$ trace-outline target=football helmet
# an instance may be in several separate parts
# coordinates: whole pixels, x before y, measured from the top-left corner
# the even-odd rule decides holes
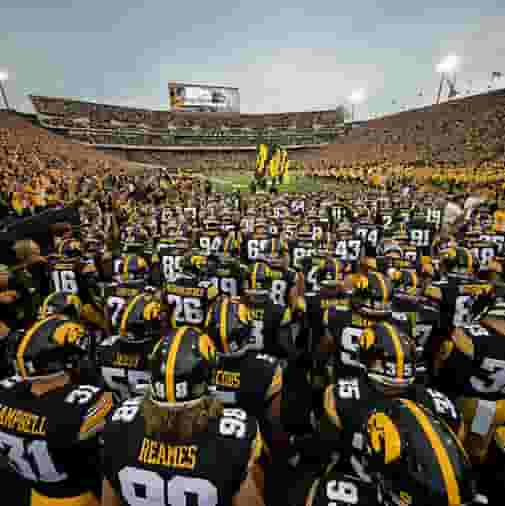
[[[45,319],[38,321],[22,334],[15,346],[14,366],[17,374],[27,380],[33,380],[50,375],[57,374],[76,367],[87,354],[89,337],[84,326],[61,315],[53,315]]]
[[[364,329],[359,339],[359,360],[365,367],[369,379],[375,386],[379,386],[382,391],[395,393],[410,386],[415,381],[416,367],[416,347],[414,342],[407,336],[399,331],[393,324],[386,322],[380,322]]]
[[[476,260],[468,248],[457,247],[455,248],[448,248],[440,253],[441,267],[448,273],[456,274],[471,275],[478,270]]]
[[[213,372],[215,365],[216,349],[209,336],[198,329],[192,327],[184,326],[178,329],[172,329],[156,343],[150,356],[151,383],[150,381],[151,398],[154,402],[162,406],[177,407],[191,406],[208,394]]]
[[[82,247],[81,242],[75,239],[63,239],[58,246],[58,254],[65,257],[70,258],[77,258],[82,256]]]
[[[122,340],[131,343],[141,343],[149,341],[160,334],[161,327],[161,304],[151,293],[141,293],[130,300],[125,306],[121,316],[119,330],[119,335]]]
[[[373,271],[364,276],[360,274],[353,282],[353,286],[352,304],[354,309],[359,313],[369,318],[383,318],[388,316],[391,312],[391,301],[392,289],[390,280],[380,273]]]
[[[285,242],[276,238],[266,239],[262,253],[259,258],[268,264],[271,268],[282,268],[287,266],[289,262],[287,246]]]
[[[271,273],[269,266],[265,263],[261,262],[256,262],[253,267],[250,273],[249,278],[249,285],[250,289],[255,290],[264,290],[269,291],[271,287],[272,282],[272,278]]]
[[[406,293],[410,295],[416,295],[418,288],[418,278],[417,274],[414,270],[404,269],[390,269],[387,274],[392,283],[393,290],[397,290]]]
[[[78,295],[66,292],[58,291],[52,293],[45,298],[40,308],[39,314],[39,318],[43,319],[55,314],[65,315],[74,320],[79,321],[81,317],[82,303]]]
[[[316,274],[317,275],[317,279],[320,284],[334,284],[342,280],[342,272],[343,270],[341,262],[337,259],[331,257],[327,257],[322,260],[321,265]]]
[[[237,300],[233,300],[227,297],[223,297],[215,301],[209,310],[206,321],[205,326],[207,333],[213,340],[216,345],[218,352],[225,354],[230,354],[237,355],[247,351],[251,336],[252,330],[252,325],[250,315],[247,306]]]
[[[146,280],[149,275],[149,267],[147,261],[141,256],[133,254],[124,256],[120,260],[120,266],[119,276],[122,281],[142,280]]]
[[[363,432],[365,436],[368,451],[367,462],[367,470],[378,483],[380,503],[389,506],[404,504],[411,506],[425,505],[442,506],[467,506],[478,503],[475,478],[467,455],[456,436],[447,425],[426,409],[409,400],[395,399],[374,407],[369,411]]]

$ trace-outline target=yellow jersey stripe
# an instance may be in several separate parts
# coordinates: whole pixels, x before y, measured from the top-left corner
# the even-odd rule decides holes
[[[100,425],[104,424],[107,416],[113,408],[113,404],[112,393],[106,391],[100,399],[96,404],[96,412],[93,413],[93,415],[86,418],[81,426],[80,431],[81,435],[97,429]]]

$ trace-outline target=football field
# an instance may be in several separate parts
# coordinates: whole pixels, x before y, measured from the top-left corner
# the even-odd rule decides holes
[[[249,174],[236,174],[238,175],[233,175],[214,176],[209,178],[214,186],[214,190],[218,192],[230,192],[237,188],[241,192],[249,192],[249,186],[253,176]],[[304,176],[289,175],[289,181],[283,184],[278,187],[280,192],[286,192],[290,193],[297,192],[309,192],[321,190],[323,186],[319,180]],[[268,183],[267,190],[271,187]]]

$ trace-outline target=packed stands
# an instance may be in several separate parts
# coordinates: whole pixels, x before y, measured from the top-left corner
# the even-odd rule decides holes
[[[505,90],[499,90],[489,93],[451,101],[378,119],[371,120],[355,128],[345,130],[335,143],[326,149],[323,157],[331,165],[337,167],[356,164],[389,162],[398,163],[407,163],[427,166],[441,164],[477,166],[484,162],[504,159],[505,95]]]
[[[0,167],[2,167],[2,175],[13,175],[21,177],[25,174],[29,174],[53,170],[70,173],[98,174],[106,171],[116,173],[120,172],[125,163],[114,157],[98,152],[94,149],[62,138],[34,125],[28,120],[17,114],[0,112]]]
[[[35,96],[30,96],[31,100],[36,110],[41,125],[80,141],[101,146],[216,146],[255,146],[261,142],[278,143],[286,146],[301,145],[318,145],[333,142],[342,130],[342,116],[337,110],[329,111],[258,115],[229,113],[185,113],[120,107],[66,99]]]

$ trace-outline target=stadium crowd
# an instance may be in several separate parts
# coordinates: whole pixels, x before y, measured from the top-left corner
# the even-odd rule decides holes
[[[388,505],[461,506],[498,503],[503,497],[505,472],[505,220],[503,163],[495,136],[479,137],[492,154],[470,167],[450,159],[436,160],[424,173],[409,160],[379,159],[334,165],[330,158],[316,175],[329,176],[339,184],[308,193],[214,193],[197,179],[173,177],[163,172],[132,174],[124,162],[47,133],[9,114],[0,118],[0,473],[16,503],[37,506],[139,505],[238,506],[272,504],[300,506]]]

